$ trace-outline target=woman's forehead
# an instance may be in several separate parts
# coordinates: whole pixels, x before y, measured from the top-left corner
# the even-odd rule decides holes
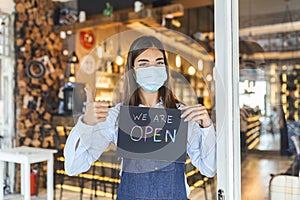
[[[163,57],[163,53],[157,48],[150,48],[144,51],[138,56],[137,56],[136,60],[140,59],[141,58],[152,58]]]

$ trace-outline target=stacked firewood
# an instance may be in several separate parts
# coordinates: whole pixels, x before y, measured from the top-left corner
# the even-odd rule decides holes
[[[52,114],[57,112],[58,104],[58,92],[61,85],[63,84],[65,63],[61,62],[62,42],[58,34],[54,33],[53,29],[54,23],[54,14],[55,8],[60,4],[55,4],[50,0],[14,0],[16,8],[15,21],[15,40],[16,62],[16,89],[17,129],[19,146],[21,145],[48,148],[53,148],[55,145],[54,136],[55,138],[55,128],[51,124]],[[31,77],[27,72],[29,63],[36,60],[40,61],[44,67],[44,72],[41,77]]]

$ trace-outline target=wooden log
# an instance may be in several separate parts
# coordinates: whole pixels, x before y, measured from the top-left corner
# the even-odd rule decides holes
[[[24,5],[26,9],[27,10],[28,10],[34,6],[31,2],[32,1],[26,1]]]
[[[25,38],[30,38],[32,32],[31,31],[31,27],[26,27],[25,30]]]
[[[31,45],[29,44],[25,44],[24,47],[25,47],[25,51],[30,52],[31,52]]]
[[[18,30],[22,28],[23,27],[23,23],[18,21],[16,21],[16,29]]]
[[[40,32],[40,29],[39,28],[35,26],[36,27],[34,27],[31,29],[34,34],[35,32],[35,34]]]
[[[32,140],[31,144],[33,145],[31,146],[37,147],[35,148],[40,147],[41,143],[41,141],[37,139],[33,139],[35,140]]]
[[[42,50],[39,49],[35,50],[34,54],[36,58],[37,58],[42,56],[41,51]]]
[[[21,129],[20,132],[20,137],[26,137],[27,133],[27,131],[23,129]]]
[[[20,111],[20,115],[23,116],[24,116],[28,115],[31,111],[32,110],[28,109],[22,108]]]
[[[55,130],[53,129],[52,129],[49,131],[50,135],[51,136],[55,136],[56,134]]]
[[[51,129],[52,125],[51,127],[51,124],[44,124],[43,127],[45,129]]]
[[[29,20],[27,21],[28,25],[28,26],[33,27],[34,25],[34,20]]]
[[[30,44],[32,44],[32,40],[28,39],[26,39],[26,44],[32,45]]]
[[[47,21],[49,23],[46,23],[52,26],[54,25],[54,21],[52,17],[51,19],[50,16]]]
[[[40,107],[38,110],[38,112],[41,116],[45,111],[45,108],[44,107]]]
[[[48,36],[50,34],[51,30],[51,26],[47,25],[43,27],[41,31],[43,36]]]
[[[48,85],[44,84],[41,85],[41,90],[44,92],[48,91],[48,87],[49,89]]]
[[[32,140],[31,138],[27,137],[26,137],[23,143],[23,145],[28,146],[31,144]]]
[[[32,90],[31,94],[36,97],[39,97],[41,95],[40,91],[41,93],[40,89],[34,89],[36,90]]]
[[[43,19],[39,17],[38,16],[35,20],[35,24],[38,26],[41,26],[43,22]]]
[[[34,126],[34,132],[40,133],[40,129],[41,125],[39,124],[38,124]]]
[[[62,69],[58,68],[56,68],[55,73],[56,73],[58,78],[61,80],[65,79],[64,78],[64,73]]]
[[[20,130],[21,129],[25,129],[25,126],[23,122],[19,122],[17,125],[18,129]],[[22,133],[21,131],[20,134]]]
[[[53,85],[53,81],[49,76],[45,76],[45,81],[48,86],[49,86]]]
[[[32,124],[31,120],[28,119],[24,121],[25,127],[28,128],[29,128],[33,126],[33,122]]]
[[[24,72],[24,71],[23,68],[24,70],[24,65],[22,64],[17,64],[18,73],[19,72]]]
[[[25,13],[18,13],[18,17],[17,18],[20,22],[24,22],[28,20],[28,15]]]
[[[39,79],[31,79],[31,84],[37,85],[41,84],[40,83]]]
[[[37,38],[36,39],[36,43],[41,46],[43,46],[45,44],[45,40],[43,38],[39,37]]]
[[[57,74],[54,70],[54,72],[50,74],[52,80],[56,80],[57,78]]]
[[[26,8],[25,7],[24,3],[18,2],[20,3],[17,3],[15,7],[17,12],[20,13],[25,13]]]
[[[24,44],[24,40],[20,38],[16,39],[16,45],[20,47],[21,46]]]
[[[45,112],[43,118],[44,120],[49,121],[50,121],[52,116],[49,112]]]

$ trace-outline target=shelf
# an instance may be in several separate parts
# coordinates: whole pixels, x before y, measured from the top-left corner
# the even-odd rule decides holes
[[[241,149],[244,150],[249,150],[253,148],[258,144],[260,135],[260,126],[261,124],[259,120],[260,119],[260,115],[258,114],[256,114],[246,118],[247,128],[245,132],[241,132]]]
[[[96,72],[98,75],[98,72],[100,76],[113,77],[117,77],[121,78],[123,75],[119,73],[112,73],[106,72],[98,71]]]
[[[61,31],[69,31],[67,30],[78,31],[98,27],[104,29],[113,27],[128,23],[139,22],[146,22],[152,23],[160,20],[167,15],[173,15],[173,17],[178,17],[183,16],[184,10],[183,6],[180,4],[174,4],[170,5],[156,8],[150,8],[152,9],[146,8],[139,12],[128,12],[116,11],[110,16],[104,16],[100,14],[84,22],[78,22],[73,24],[65,25],[58,25],[54,26],[54,32],[58,33]]]
[[[116,88],[110,87],[96,87],[96,90],[114,90]]]

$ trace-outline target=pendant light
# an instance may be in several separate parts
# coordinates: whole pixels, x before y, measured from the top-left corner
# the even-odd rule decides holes
[[[121,54],[121,42],[120,33],[121,35],[120,30],[120,26],[118,26],[118,45],[117,56],[115,60],[115,63],[119,66],[123,65],[124,63],[124,59]]]

